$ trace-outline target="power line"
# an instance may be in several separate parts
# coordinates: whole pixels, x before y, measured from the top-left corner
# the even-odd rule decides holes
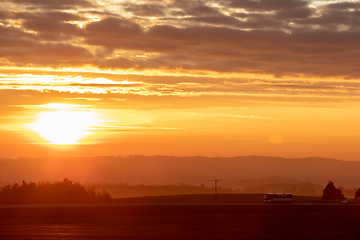
[[[214,180],[215,182],[215,202],[218,202],[218,195],[217,188],[218,180]]]

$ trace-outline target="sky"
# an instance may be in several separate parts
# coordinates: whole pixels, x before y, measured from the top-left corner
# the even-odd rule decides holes
[[[199,156],[234,156],[259,155],[289,157],[327,157],[358,162],[360,137],[360,1],[252,0],[149,0],[138,1],[116,0],[4,0],[0,7],[0,157],[10,158],[25,157],[55,157],[149,155]]]

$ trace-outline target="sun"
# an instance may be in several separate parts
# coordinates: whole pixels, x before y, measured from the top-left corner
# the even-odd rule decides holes
[[[36,121],[28,125],[29,128],[34,131],[43,138],[48,141],[49,144],[58,145],[68,145],[79,144],[80,140],[84,138],[90,134],[92,129],[97,123],[96,117],[94,115],[91,111],[87,111],[73,110],[64,109],[62,110],[58,110],[46,111],[39,114]]]

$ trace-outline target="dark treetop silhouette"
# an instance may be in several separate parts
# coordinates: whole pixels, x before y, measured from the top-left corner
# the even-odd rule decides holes
[[[333,182],[331,181],[330,181],[325,188],[323,192],[322,200],[340,200],[345,199],[345,198],[341,190],[335,187]]]
[[[0,202],[3,203],[102,203],[111,201],[110,195],[104,191],[101,193],[96,193],[94,187],[86,189],[78,183],[74,183],[66,178],[62,181],[57,181],[53,183],[45,182],[37,184],[32,182],[28,184],[24,180],[21,185],[16,183],[12,185],[13,186],[8,185],[2,188],[0,192]]]

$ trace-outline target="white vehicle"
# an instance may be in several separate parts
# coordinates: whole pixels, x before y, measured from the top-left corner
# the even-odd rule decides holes
[[[264,202],[267,203],[288,203],[292,202],[293,198],[293,195],[290,193],[266,193],[264,196]]]
[[[349,199],[345,199],[347,200],[343,200],[342,203],[343,204],[352,204],[353,202],[353,200]]]

